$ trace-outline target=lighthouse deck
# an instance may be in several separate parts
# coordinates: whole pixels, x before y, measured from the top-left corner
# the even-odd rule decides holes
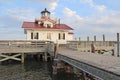
[[[26,40],[1,40],[0,43],[0,53],[22,53],[20,52],[24,53],[22,52],[26,53],[39,52],[47,52],[51,47],[51,50],[53,50],[52,46],[54,45],[50,44],[53,42],[47,41],[40,41]]]
[[[46,53],[51,53],[51,55],[54,51],[54,43],[50,41],[41,41],[37,40],[39,41],[31,40],[0,40],[0,62],[2,62],[10,59],[20,61],[23,63],[24,63],[24,61],[25,55],[23,55],[27,53],[28,54],[39,54],[44,53],[48,54]],[[19,57],[20,56],[22,57]]]
[[[112,56],[112,55],[110,56],[97,53],[87,52],[82,52],[78,50],[74,50],[67,47],[59,47],[58,52],[58,56],[59,60],[63,61],[83,71],[90,74],[90,75],[94,76],[99,79],[102,80],[120,80],[120,58],[118,57]]]

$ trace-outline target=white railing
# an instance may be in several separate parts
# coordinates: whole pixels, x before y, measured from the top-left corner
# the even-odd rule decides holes
[[[114,41],[68,41],[67,43],[67,47],[71,49],[73,49],[81,51],[91,51],[91,45],[93,45],[96,51],[97,50],[109,50],[114,49]]]
[[[52,49],[50,50],[54,50],[51,48],[54,47],[50,45],[54,45],[53,44],[54,43],[50,41],[46,41],[32,40],[0,40],[0,54],[2,52],[6,52],[6,49],[8,53],[9,50],[17,49],[15,50],[20,50],[33,49],[41,49],[41,48],[47,51],[49,47]],[[50,44],[50,43],[51,43],[51,44]]]

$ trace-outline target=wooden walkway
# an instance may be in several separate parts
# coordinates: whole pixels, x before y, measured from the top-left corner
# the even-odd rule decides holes
[[[107,51],[110,50],[114,50],[114,42],[108,41],[101,42],[101,41],[96,42],[88,41],[90,42],[84,41],[75,41],[71,42],[68,42],[67,47],[65,47],[63,46],[58,48],[56,47],[57,50],[55,52],[59,53],[58,54],[58,59],[62,61],[64,61],[77,68],[82,70],[87,73],[91,74],[91,75],[96,77],[102,80],[120,80],[120,57],[109,56],[95,53],[91,53],[91,44],[94,44],[96,46],[95,49],[95,50],[99,51],[103,50]],[[47,53],[47,52],[51,54],[52,55],[54,55],[54,48],[55,50],[54,44],[53,42],[47,41],[38,41],[18,40],[0,40],[0,62],[5,61],[10,59],[20,61],[23,63],[24,63],[24,54],[26,53],[35,54],[33,53],[43,52]],[[12,55],[9,55],[9,53],[12,53]],[[17,56],[21,56],[20,58]],[[89,49],[86,48],[90,47],[89,48]],[[44,55],[46,55],[45,53]]]
[[[58,57],[59,59],[68,63],[90,74],[102,80],[120,80],[120,57],[108,56],[103,55],[101,54],[97,54],[89,52],[82,52],[74,50],[73,50],[63,47],[64,48],[59,48],[58,51]]]
[[[43,52],[47,54],[47,52],[51,53],[51,55],[54,51],[54,43],[49,41],[42,41],[36,40],[38,41],[32,40],[0,40],[0,62],[5,61],[10,59],[20,61],[23,63],[24,63],[24,54],[29,53],[30,54],[34,54],[38,53]],[[21,56],[21,58],[18,57]],[[13,55],[10,55],[11,54]]]

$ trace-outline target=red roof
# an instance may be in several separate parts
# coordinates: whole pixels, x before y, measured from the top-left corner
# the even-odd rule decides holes
[[[73,32],[69,32],[68,34],[75,34]]]
[[[24,22],[22,26],[22,28],[32,28],[45,29],[59,29],[70,30],[74,30],[72,28],[64,24],[56,24],[51,28],[46,28],[43,26],[39,24],[37,24],[34,22]]]

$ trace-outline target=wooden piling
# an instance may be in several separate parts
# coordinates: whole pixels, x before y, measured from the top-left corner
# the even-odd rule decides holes
[[[67,64],[66,66],[65,64],[66,68],[65,69],[67,73],[73,73],[74,71],[73,72],[73,67],[71,65]]]
[[[94,53],[95,53],[95,49],[94,44],[92,41],[91,48],[91,52]]]
[[[59,45],[57,44],[55,44],[54,49],[54,58],[57,58],[58,54],[58,49]]]
[[[87,38],[87,41],[89,41],[89,35]]]
[[[82,75],[81,80],[87,80],[86,74],[83,70],[82,72]]]
[[[47,61],[47,56],[48,58],[47,53],[46,51],[44,54],[44,61],[48,62]]]
[[[103,41],[105,41],[105,35],[103,33]]]
[[[0,55],[0,60],[2,59],[1,56],[1,52]],[[2,62],[0,61],[0,65]]]
[[[21,63],[24,63],[24,53],[21,53]]]
[[[94,41],[96,41],[96,36],[94,36]]]
[[[119,57],[119,33],[117,33],[117,57]]]
[[[79,38],[79,42],[81,40],[80,36]]]

